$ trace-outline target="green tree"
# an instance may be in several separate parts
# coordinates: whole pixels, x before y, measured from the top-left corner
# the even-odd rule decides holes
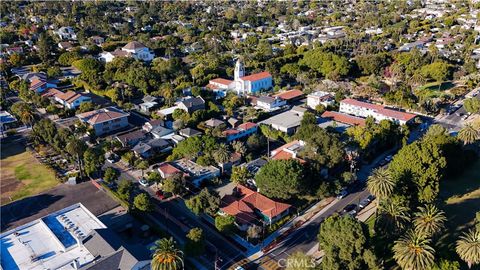
[[[407,225],[410,221],[409,209],[406,201],[403,197],[395,196],[393,197],[389,197],[380,202],[378,209],[380,213],[377,224],[382,227],[386,235],[395,235],[403,231]]]
[[[221,232],[226,234],[230,234],[234,233],[236,227],[235,224],[235,217],[230,215],[219,215],[215,217],[215,227]]]
[[[480,231],[478,230],[472,229],[464,233],[456,243],[456,251],[460,258],[467,263],[469,268],[470,268],[474,265],[480,264]]]
[[[137,160],[135,163],[136,170],[137,169],[141,170],[141,172],[142,180],[144,177],[144,170],[148,169],[149,168],[149,164],[148,161],[142,160]]]
[[[415,213],[414,223],[416,231],[429,237],[430,237],[440,232],[443,227],[446,220],[447,220],[445,215],[443,211],[439,209],[435,206],[430,204],[423,207],[418,207],[418,212]]]
[[[316,49],[305,52],[303,59],[300,62],[300,64],[307,67],[320,73],[326,77],[331,78],[334,76],[344,76],[348,74],[350,69],[351,65],[346,57],[340,56],[330,52],[324,52],[319,49]]]
[[[373,170],[371,175],[368,178],[367,183],[367,187],[370,192],[376,197],[380,200],[382,200],[388,197],[393,193],[396,183],[393,178],[391,174],[387,169],[382,168],[378,168]]]
[[[202,228],[195,228],[191,229],[186,236],[187,238],[186,247],[185,245],[185,250],[188,255],[194,256],[198,256],[202,254],[204,252],[205,248],[205,239]]]
[[[451,76],[451,66],[447,63],[442,61],[438,61],[431,64],[426,65],[421,68],[421,72],[424,77],[430,78],[438,82],[444,81],[450,78]]]
[[[463,104],[466,111],[470,113],[479,113],[480,111],[480,99],[476,98],[469,98],[464,100],[464,104]]]
[[[218,146],[218,147],[213,153],[213,157],[218,164],[222,164],[227,163],[230,159],[230,152],[227,145],[223,143]]]
[[[44,32],[40,34],[37,44],[38,50],[38,54],[41,60],[44,64],[49,63],[47,62],[51,60],[51,55],[54,50],[54,43],[52,38],[48,33]]]
[[[213,191],[210,191],[206,188],[204,188],[196,195],[185,201],[186,206],[194,213],[198,215],[201,213],[206,213],[212,216],[216,215],[218,211],[220,204],[220,198],[217,192]]]
[[[63,66],[68,66],[72,65],[73,62],[82,58],[80,54],[81,53],[75,52],[77,51],[74,51],[70,52],[65,52],[60,55],[58,59],[59,64]]]
[[[126,179],[121,179],[118,185],[117,192],[120,198],[124,200],[129,201],[130,199],[131,192],[133,189],[133,183],[130,181]]]
[[[233,142],[232,143],[232,147],[234,151],[242,156],[247,152],[247,150],[244,143],[240,141],[235,141]]]
[[[17,67],[21,66],[22,65],[24,61],[24,57],[20,54],[18,53],[14,53],[9,56],[9,60],[8,60],[12,66]]]
[[[102,149],[92,148],[88,148],[83,154],[84,168],[85,172],[88,176],[92,176],[92,174],[98,171],[103,165],[105,161],[104,153]]]
[[[83,179],[83,175],[82,160],[81,158],[87,148],[87,145],[82,141],[78,139],[74,138],[67,144],[65,149],[71,156],[76,158],[79,169],[80,175],[80,179]]]
[[[260,192],[268,197],[283,199],[289,199],[302,193],[304,174],[302,165],[296,159],[291,159],[287,160],[272,160],[262,167],[259,172],[255,176],[255,180]]]
[[[134,198],[134,205],[135,209],[137,209],[143,212],[151,211],[153,209],[153,205],[152,203],[149,195],[145,193],[143,193],[136,195]]]
[[[174,174],[173,176],[169,177],[163,181],[162,186],[162,190],[166,192],[169,192],[175,195],[180,194],[183,190],[185,184],[185,180],[181,174]]]
[[[434,258],[435,250],[430,246],[431,242],[429,239],[425,238],[425,236],[411,229],[407,234],[396,241],[393,247],[394,256],[393,257],[399,266],[403,269],[419,270],[428,269],[433,266],[434,262]]]
[[[54,67],[49,67],[47,70],[47,76],[50,78],[54,78],[62,76],[62,72],[60,68],[57,66],[52,66]]]
[[[304,253],[300,251],[297,251],[289,255],[287,260],[286,261],[286,270],[302,270],[314,268],[315,264],[315,259],[311,256]]]
[[[91,111],[95,109],[95,107],[93,103],[89,101],[85,101],[87,102],[82,102],[79,106],[77,110],[77,114],[78,113],[88,112]]]
[[[325,254],[322,263],[322,269],[382,269],[371,249],[368,232],[359,221],[348,216],[341,217],[339,216],[330,216],[320,226],[320,231],[318,235],[319,245],[319,249],[323,250]]]
[[[155,242],[155,245],[150,249],[154,252],[152,256],[151,267],[152,270],[179,270],[184,269],[183,258],[183,252],[176,247],[176,243],[172,238],[166,239],[168,238],[163,238]]]
[[[237,184],[241,184],[244,185],[249,178],[250,180],[253,176],[248,170],[246,166],[233,166],[232,170],[231,179],[232,182]]]
[[[116,181],[118,178],[120,174],[117,170],[111,167],[109,167],[105,169],[104,176],[103,180],[108,184],[110,184]]]
[[[458,135],[458,139],[459,139],[464,142],[465,145],[474,143],[475,142],[479,140],[480,140],[480,131],[475,128],[471,124],[467,124],[459,131]]]

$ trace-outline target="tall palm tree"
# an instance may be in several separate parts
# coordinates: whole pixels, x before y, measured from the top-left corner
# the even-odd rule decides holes
[[[391,232],[398,232],[405,228],[406,224],[410,221],[409,210],[402,201],[396,198],[391,198],[393,199],[388,199],[382,202],[379,207],[379,210],[383,217],[380,220],[385,229]]]
[[[367,183],[367,187],[370,192],[380,200],[386,198],[391,195],[393,191],[396,184],[392,176],[388,170],[383,168],[376,168],[369,177]]]
[[[414,222],[415,228],[419,233],[423,233],[426,236],[432,236],[437,233],[443,228],[446,217],[444,212],[433,205],[427,205],[424,207],[418,207],[419,211],[415,213],[415,217]]]
[[[459,131],[458,136],[458,138],[463,141],[465,145],[468,144],[474,143],[476,141],[480,139],[480,134],[479,130],[475,129],[472,125],[468,124],[467,124]]]
[[[20,117],[22,122],[27,125],[27,127],[32,125],[34,119],[34,115],[30,109],[24,109],[21,113]]]
[[[471,229],[467,232],[463,234],[457,242],[456,249],[457,253],[463,261],[467,262],[469,268],[476,264],[480,264],[480,230]]]
[[[407,234],[396,241],[393,247],[394,256],[393,257],[397,263],[402,269],[415,270],[420,270],[429,269],[434,263],[434,255],[435,251],[430,245],[431,241],[423,236],[423,235],[413,230],[409,230]]]
[[[155,246],[151,248],[154,252],[151,263],[151,270],[177,270],[184,269],[183,258],[183,253],[181,250],[177,249],[175,241],[171,238],[167,239],[166,237],[155,242]]]
[[[232,147],[235,152],[240,154],[242,157],[246,152],[246,148],[244,143],[240,141],[236,141],[232,142]]]
[[[229,161],[230,159],[230,152],[227,145],[223,143],[218,146],[218,147],[213,153],[213,157],[217,163],[222,164],[223,164]]]

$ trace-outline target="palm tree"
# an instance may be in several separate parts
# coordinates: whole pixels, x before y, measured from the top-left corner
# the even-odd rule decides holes
[[[471,229],[467,232],[463,234],[457,242],[456,249],[457,253],[463,261],[467,262],[469,268],[476,264],[480,264],[480,230]]]
[[[78,166],[79,166],[80,178],[83,178],[82,163],[81,157],[87,148],[86,144],[82,141],[78,139],[74,138],[66,145],[66,150],[71,156],[76,157]]]
[[[458,138],[463,141],[465,145],[468,144],[474,143],[476,141],[480,139],[480,132],[471,125],[470,124],[466,124],[459,132],[458,134]]]
[[[370,192],[380,200],[386,198],[391,195],[396,184],[392,176],[388,170],[383,168],[376,168],[369,177],[367,183],[367,187]]]
[[[394,256],[393,257],[396,261],[398,265],[400,265],[402,269],[416,270],[420,270],[429,269],[434,263],[434,255],[435,251],[430,245],[431,241],[423,236],[423,235],[411,229],[407,234],[396,241],[393,247]]]
[[[155,246],[151,248],[154,252],[151,263],[151,270],[175,270],[184,269],[183,260],[183,252],[176,247],[175,241],[171,238],[167,239],[166,237],[155,242]]]
[[[425,236],[432,236],[440,231],[443,227],[445,220],[446,222],[446,217],[443,211],[439,209],[433,205],[427,205],[424,207],[418,207],[419,211],[415,213],[415,217],[414,221],[415,229],[420,233],[425,234]]]
[[[230,159],[230,152],[227,145],[223,143],[218,146],[218,147],[213,153],[213,157],[217,163],[222,164],[223,164],[229,161]]]
[[[246,148],[243,142],[239,141],[235,141],[232,143],[232,147],[236,153],[239,153],[242,157],[245,154],[247,149]]]
[[[393,198],[384,201],[379,205],[379,210],[382,215],[379,223],[383,223],[386,230],[390,232],[397,232],[404,228],[406,224],[410,221],[409,210],[402,201],[397,198]]]
[[[20,117],[22,122],[27,125],[27,127],[31,125],[34,119],[34,115],[31,110],[27,109],[26,109],[22,111]]]

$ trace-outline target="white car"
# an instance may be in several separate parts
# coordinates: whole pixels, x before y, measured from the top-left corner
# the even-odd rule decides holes
[[[337,195],[337,199],[341,199],[348,195],[348,191],[345,189],[344,189]]]

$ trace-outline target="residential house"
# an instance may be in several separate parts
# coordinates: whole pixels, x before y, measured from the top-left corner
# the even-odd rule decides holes
[[[117,108],[113,107],[104,108],[92,111],[79,114],[75,116],[82,121],[90,125],[95,132],[96,135],[98,136],[120,130],[129,126],[128,118],[129,114]]]
[[[72,43],[68,41],[58,42],[58,47],[62,50],[66,50],[68,51],[72,49],[73,47]]]
[[[246,122],[246,123],[241,124],[236,128],[228,129],[224,131],[223,130],[223,134],[226,138],[227,142],[229,142],[240,139],[246,137],[247,137],[257,132],[258,128],[258,125],[254,123],[250,122]]]
[[[308,110],[301,107],[295,106],[290,110],[271,117],[265,120],[260,122],[260,124],[264,124],[269,126],[274,129],[284,132],[290,135],[294,134],[297,128],[299,127],[304,114]]]
[[[41,77],[33,76],[35,77],[31,77],[29,88],[29,90],[33,91],[37,93],[41,93],[48,89],[49,88],[56,88],[57,86],[57,84],[46,80]]]
[[[232,169],[233,166],[237,166],[240,165],[241,159],[242,158],[241,154],[234,152],[235,153],[231,153],[229,160],[225,163],[219,163],[218,165],[223,173],[230,173]]]
[[[91,38],[90,36],[90,40],[93,41],[91,42],[98,46],[101,46],[105,41],[105,39],[103,37],[99,36],[92,36]]]
[[[147,134],[144,130],[140,129],[139,130],[131,131],[115,136],[115,140],[116,139],[121,142],[122,146],[125,147],[132,147],[141,141],[146,139],[147,138]]]
[[[313,109],[315,109],[319,104],[323,105],[326,109],[326,107],[334,105],[335,101],[334,96],[330,93],[322,91],[317,91],[313,93],[312,93],[307,96],[307,106]]]
[[[172,165],[189,175],[189,181],[198,188],[202,182],[220,176],[220,169],[213,166],[202,166],[190,160],[185,159],[181,159],[172,162]]]
[[[76,40],[77,38],[77,37],[72,27],[68,26],[66,27],[62,27],[57,30],[56,33],[60,38],[62,40]]]
[[[206,121],[205,122],[205,126],[208,128],[215,128],[223,126],[225,126],[225,122],[224,121],[213,118],[210,119]]]
[[[141,112],[146,113],[150,113],[152,110],[156,109],[159,105],[160,100],[158,97],[154,97],[149,95],[147,95],[142,99],[143,103],[139,104],[138,106]]]
[[[165,179],[171,177],[176,174],[183,174],[183,172],[172,165],[168,162],[164,162],[160,164],[159,164],[157,168],[158,171],[163,179]]]
[[[170,144],[167,140],[160,138],[156,138],[143,142],[141,141],[135,145],[132,149],[133,152],[138,156],[144,158],[149,158],[153,156],[157,153],[162,153],[166,152],[171,151],[172,148]]]
[[[183,137],[187,138],[200,135],[203,133],[195,129],[189,128],[185,128],[180,130],[179,131],[179,135],[183,136]]]
[[[343,113],[339,112],[331,111],[325,111],[321,116],[321,118],[328,119],[351,126],[355,126],[356,125],[361,126],[365,126],[366,122],[364,118],[358,117]]]
[[[80,93],[75,92],[70,90],[66,92],[59,91],[59,90],[54,88],[50,88],[45,91],[42,95],[42,96],[49,97],[53,98],[55,101],[61,104],[66,108],[71,109],[75,109],[79,107],[82,103],[91,101],[91,97],[83,95]]]
[[[365,118],[371,116],[377,121],[385,120],[389,120],[402,125],[404,124],[411,123],[415,119],[417,115],[410,113],[403,112],[387,108],[381,105],[374,104],[353,99],[345,99],[340,102],[340,107],[339,112],[344,113]]]
[[[255,108],[262,109],[263,111],[270,112],[281,109],[285,106],[287,102],[281,98],[277,97],[263,96],[256,98],[256,104]]]
[[[274,96],[286,101],[288,103],[298,100],[304,97],[304,93],[300,90],[296,89],[292,89],[294,90],[290,90],[284,91],[274,95]]]
[[[253,224],[257,224],[258,222],[262,222],[266,224],[272,224],[288,214],[292,206],[291,205],[273,200],[265,196],[242,185],[237,185],[232,192],[232,194],[224,196],[221,201],[220,214],[227,214],[235,217],[235,222],[240,230],[245,231]]]
[[[270,155],[272,160],[282,160],[295,159],[299,161],[301,164],[306,163],[306,161],[298,157],[298,154],[303,150],[305,146],[305,142],[301,140],[295,140],[293,141],[283,145],[275,150],[271,151]]]
[[[141,43],[136,41],[132,41],[127,44],[123,47],[112,52],[102,52],[99,58],[107,63],[112,61],[116,57],[131,57],[137,60],[144,61],[148,61],[146,62],[152,61],[155,56],[146,46]]]
[[[189,113],[192,113],[197,110],[201,110],[205,109],[205,102],[203,98],[201,97],[188,97],[186,98],[181,100],[176,103],[176,108],[181,109]]]
[[[161,126],[156,126],[150,130],[150,134],[152,134],[154,138],[162,138],[169,135],[171,135],[175,132],[171,129],[169,129],[165,127]]]
[[[10,128],[14,126],[17,122],[17,120],[13,115],[6,111],[0,111],[0,131],[8,130]]]
[[[142,127],[145,131],[149,132],[153,129],[160,126],[164,126],[164,121],[160,119],[156,119],[145,123]]]

